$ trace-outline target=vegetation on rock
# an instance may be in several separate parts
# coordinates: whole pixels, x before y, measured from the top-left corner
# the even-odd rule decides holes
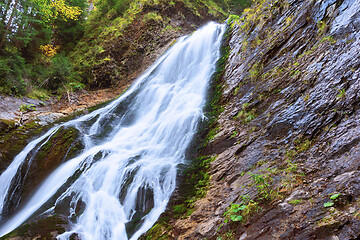
[[[359,237],[359,205],[357,199],[360,192],[351,190],[358,186],[355,179],[359,176],[357,159],[358,139],[358,111],[356,107],[359,99],[353,93],[358,91],[358,61],[353,59],[358,57],[357,47],[358,26],[352,26],[339,21],[344,14],[342,2],[320,1],[284,1],[260,0],[251,8],[245,10],[243,15],[229,18],[228,23],[232,28],[229,59],[224,74],[224,81],[221,98],[222,111],[210,130],[212,139],[203,146],[207,154],[217,156],[210,166],[210,178],[207,195],[196,202],[194,212],[188,217],[171,221],[170,228],[176,230],[180,239],[276,239],[309,238],[324,239],[332,237],[343,239],[355,239]],[[353,12],[360,12],[358,6],[349,4]]]
[[[119,85],[128,85],[131,79],[157,58],[158,54],[166,50],[177,37],[194,30],[199,26],[210,20],[223,20],[227,17],[230,6],[228,2],[218,1],[193,1],[189,0],[161,1],[134,0],[130,1],[98,1],[93,3],[94,9],[89,13],[90,8],[85,1],[54,1],[52,5],[47,5],[47,1],[36,1],[28,3],[36,10],[42,25],[49,35],[37,37],[28,35],[31,41],[18,46],[10,56],[8,50],[15,40],[11,36],[17,34],[15,27],[7,35],[0,55],[6,62],[10,58],[15,57],[21,59],[23,66],[15,65],[4,71],[3,76],[8,85],[4,84],[1,93],[6,94],[25,95],[46,100],[50,94],[61,94],[65,91],[72,91],[84,88],[101,88]],[[33,156],[36,161],[29,167],[30,171],[25,177],[21,177],[22,187],[16,190],[14,200],[9,203],[6,214],[11,214],[14,208],[33,191],[34,187],[50,173],[53,169],[64,161],[73,153],[82,148],[81,143],[75,141],[77,133],[74,129],[60,129],[41,150]],[[174,212],[179,216],[187,212],[191,214],[192,203],[205,196],[209,179],[208,169],[213,158],[209,157],[199,157],[184,174],[192,180],[186,183],[190,191],[183,196],[187,203],[174,205]],[[3,139],[21,139],[15,150],[4,141],[3,158],[1,162],[3,170],[8,166],[9,162],[26,144],[31,137],[30,133],[22,130],[31,123],[36,132],[42,131],[35,121],[4,135]],[[22,226],[10,235],[35,236],[39,233],[42,237],[47,238],[37,224],[38,219],[32,219],[29,225]],[[31,104],[22,104],[19,109],[23,114],[37,109]],[[210,114],[213,122],[220,105],[219,99],[211,103],[214,112]],[[220,69],[217,74],[222,74],[227,58],[223,57]],[[9,5],[14,13],[18,13],[17,6],[9,1]],[[12,78],[12,67],[19,70],[17,78]],[[33,41],[40,44],[33,46],[32,52],[26,52]],[[214,94],[219,96],[221,89],[217,88],[222,84],[218,83]],[[20,82],[24,82],[21,88],[12,89]],[[73,39],[68,39],[69,36],[78,36]],[[16,4],[26,4],[22,0]],[[44,228],[53,229],[50,225]],[[53,226],[55,231],[58,226]],[[46,221],[40,224],[46,225]]]

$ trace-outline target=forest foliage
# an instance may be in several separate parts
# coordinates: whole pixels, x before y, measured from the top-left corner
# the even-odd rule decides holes
[[[199,3],[207,6],[212,11],[221,11],[226,15],[230,13],[240,13],[244,7],[249,5],[249,0],[119,0],[0,0],[0,94],[20,96],[29,96],[34,98],[45,99],[52,94],[60,94],[65,90],[77,90],[86,87],[86,78],[90,77],[89,69],[97,63],[93,56],[97,53],[103,51],[101,44],[109,38],[121,36],[123,28],[131,22],[144,4],[155,6],[160,4],[165,5],[170,5],[176,2],[181,1],[195,9]]]
[[[3,0],[0,4],[1,5],[0,16],[0,84],[0,93],[21,96],[30,93],[35,93],[43,90],[39,97],[46,97],[46,91],[53,91],[60,87],[64,80],[71,72],[72,66],[66,54],[74,48],[76,44],[83,36],[85,23],[87,4],[84,0],[58,0],[54,1],[48,0]]]

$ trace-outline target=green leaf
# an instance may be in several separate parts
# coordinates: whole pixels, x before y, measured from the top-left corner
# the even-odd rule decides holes
[[[334,194],[329,198],[332,200],[334,200],[338,198],[341,194],[339,193],[335,194]]]
[[[232,221],[240,221],[244,218],[240,215],[231,215],[230,217]]]
[[[242,210],[241,211],[245,209],[246,209],[247,206],[245,205],[241,205],[238,209],[238,210]]]
[[[330,207],[334,205],[334,203],[332,202],[326,202],[325,204],[324,202],[324,207]]]

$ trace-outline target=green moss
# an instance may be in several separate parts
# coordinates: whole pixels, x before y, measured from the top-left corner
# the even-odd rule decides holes
[[[34,159],[28,170],[27,179],[31,179],[31,181],[26,180],[22,186],[22,195],[25,199],[34,189],[39,184],[55,169],[62,163],[79,153],[83,148],[82,142],[78,139],[79,131],[74,128],[66,128],[62,127],[56,131],[38,151],[33,154],[35,154]]]
[[[291,200],[290,199],[289,204],[293,205],[297,205],[302,202],[302,199],[293,199],[295,200]]]
[[[317,24],[318,29],[317,33],[318,35],[322,35],[325,34],[328,29],[328,24],[327,26],[326,22],[322,21],[319,21]]]
[[[247,124],[253,120],[257,117],[255,109],[248,109],[248,105],[249,107],[250,103],[245,103],[244,105],[243,103],[242,109],[234,118],[234,120],[240,121],[243,124]]]
[[[282,75],[284,71],[284,69],[283,69],[278,66],[277,66],[272,69],[268,71],[262,75],[262,79],[267,80],[272,78],[276,78],[282,76]]]
[[[34,89],[30,92],[27,94],[27,98],[28,97],[32,99],[42,100],[45,101],[50,99],[50,92],[49,94],[48,90],[37,88],[39,89]]]
[[[14,124],[13,127],[8,129],[8,132],[0,137],[0,152],[2,156],[2,160],[0,163],[0,172],[2,172],[11,162],[16,155],[27,145],[30,140],[44,131],[49,128],[48,126],[44,127],[39,125],[36,121],[32,121],[16,128]]]
[[[234,232],[235,231],[230,230],[217,236],[216,240],[234,240],[236,235]]]
[[[173,26],[169,24],[161,31],[165,32],[172,31],[181,31],[181,28],[179,27],[173,27]],[[171,42],[170,46],[174,45],[177,41],[177,39],[174,39],[172,43]]]
[[[293,20],[293,16],[289,16],[285,19],[285,24],[287,28],[291,23]]]
[[[155,12],[150,12],[146,14],[143,19],[143,23],[152,22],[150,21],[158,22],[162,22],[163,20],[162,16],[158,14]]]
[[[214,127],[209,129],[204,141],[203,146],[206,146],[215,136],[218,132],[219,128],[218,126]]]
[[[74,128],[61,128],[47,141],[49,142],[45,143],[36,156],[37,167],[39,171],[43,173],[48,172],[62,162],[66,160],[75,155],[76,149],[81,146],[81,142],[75,142],[79,134],[78,130]]]
[[[336,97],[338,98],[336,99],[343,99],[345,97],[346,93],[345,94],[345,89],[338,89],[338,93]]]
[[[301,139],[296,139],[294,142],[296,146],[297,152],[299,153],[307,151],[311,146],[312,142],[308,139],[303,140]]]
[[[241,18],[237,15],[230,15],[227,20],[227,24],[230,25],[231,23],[232,28],[240,19]]]
[[[312,145],[312,141],[308,139],[297,138],[294,142],[295,149],[286,150],[285,155],[288,159],[292,159],[297,155],[300,153],[305,152],[309,149],[310,149],[311,145]]]
[[[225,72],[225,67],[229,57],[230,52],[229,41],[231,30],[230,28],[227,28],[222,45],[220,51],[221,56],[218,61],[216,65],[217,65],[216,69],[211,79],[211,85],[209,91],[207,103],[205,107],[205,111],[207,114],[207,116],[210,120],[209,124],[210,128],[214,128],[216,126],[212,125],[216,120],[219,115],[224,109],[223,104],[224,106],[224,100],[222,96],[222,91],[224,86],[223,81],[223,76]]]
[[[331,36],[327,36],[323,38],[320,40],[321,44],[323,42],[328,42],[332,44],[335,44],[337,41]]]
[[[0,119],[0,136],[4,135],[9,132],[15,128],[16,128],[16,121],[4,119]]]
[[[145,234],[147,235],[140,237],[140,240],[152,240],[156,239],[161,240],[167,240],[174,239],[169,235],[168,235],[171,230],[168,225],[164,222],[160,222],[156,224]]]
[[[4,236],[0,238],[0,240],[5,240],[7,239],[19,237],[32,239],[33,237],[38,236],[40,235],[40,239],[48,240],[53,239],[52,232],[56,232],[60,234],[66,231],[65,230],[63,226],[68,223],[58,216],[51,216],[40,220],[31,222],[32,223],[22,225],[15,230]]]

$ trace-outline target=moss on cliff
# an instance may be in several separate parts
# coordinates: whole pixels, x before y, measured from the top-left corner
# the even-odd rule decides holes
[[[0,238],[0,240],[15,239],[19,239],[19,235],[23,239],[34,239],[52,240],[56,238],[54,237],[66,231],[65,230],[64,225],[66,225],[66,221],[60,217],[55,215],[56,216],[52,216],[42,219],[36,220],[28,224],[23,225],[12,232]]]
[[[17,154],[26,146],[30,139],[44,131],[44,128],[39,125],[36,121],[32,121],[25,124],[19,127],[15,127],[15,121],[9,124],[15,128],[12,131],[6,133],[0,137],[0,155],[1,159],[0,164],[0,173],[3,172]]]

